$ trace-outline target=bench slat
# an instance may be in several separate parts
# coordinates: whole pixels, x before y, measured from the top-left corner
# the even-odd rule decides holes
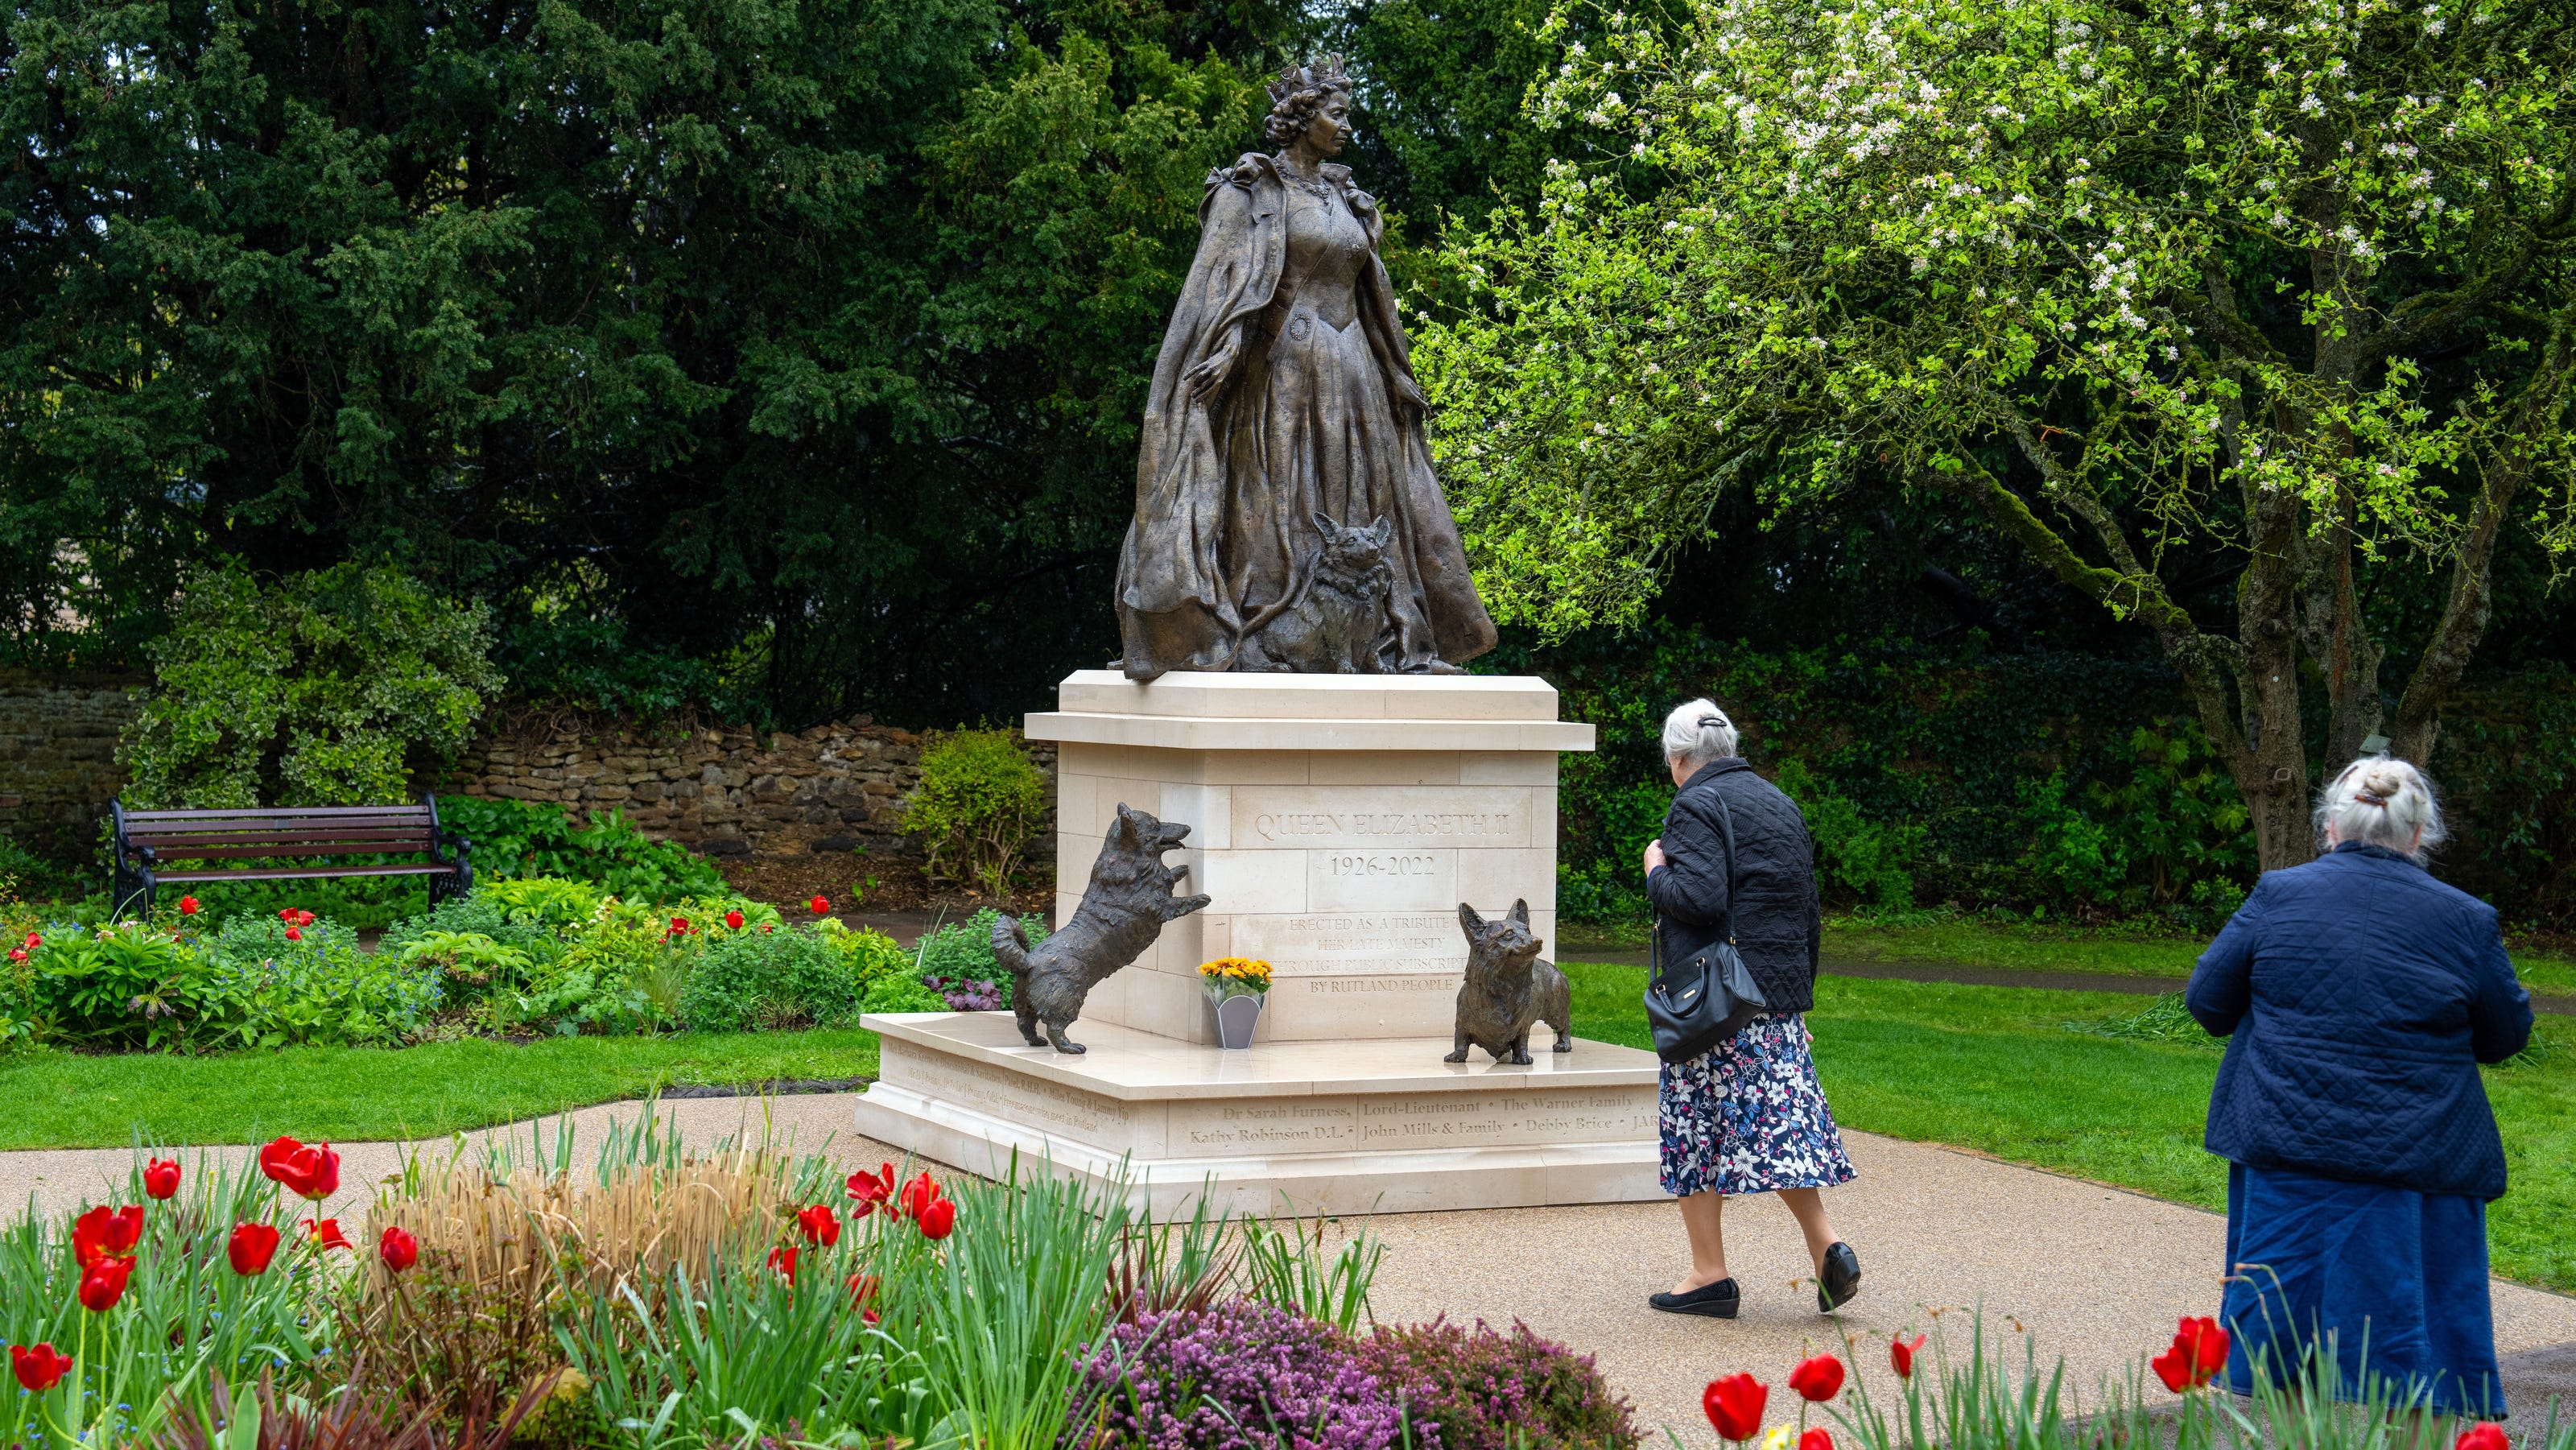
[[[367,829],[275,831],[229,831],[150,836],[127,835],[128,843],[166,849],[174,845],[222,846],[253,845],[270,842],[302,842],[425,841],[431,839],[430,833],[420,828],[371,828]]]
[[[237,870],[197,870],[155,871],[155,879],[162,884],[239,880],[295,879],[358,876],[386,876],[412,874],[451,874],[455,868],[429,863],[404,865],[300,868],[260,868]]]
[[[429,807],[417,804],[371,806],[173,809],[169,810],[129,810],[124,813],[128,823],[162,820],[184,820],[221,818],[342,817],[357,815],[409,815],[425,818],[430,814]]]
[[[347,829],[375,829],[379,827],[409,827],[423,832],[430,827],[430,817],[415,811],[403,817],[388,811],[372,816],[207,816],[199,822],[126,822],[126,834],[192,834],[196,832],[238,832],[242,829],[266,829],[270,832],[343,832]]]
[[[280,844],[216,848],[198,847],[159,850],[156,854],[156,873],[162,863],[191,860],[205,861],[256,860],[267,858],[338,857],[365,855],[401,855],[418,854],[429,849],[424,843],[415,842],[408,845],[380,842],[324,846],[300,844],[291,846]]]

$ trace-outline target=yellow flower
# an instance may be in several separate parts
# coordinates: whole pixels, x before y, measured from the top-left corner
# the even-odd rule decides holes
[[[1247,985],[1266,988],[1270,981],[1271,967],[1266,961],[1233,957],[1204,962],[1198,969],[1203,976],[1211,980],[1229,980]]]

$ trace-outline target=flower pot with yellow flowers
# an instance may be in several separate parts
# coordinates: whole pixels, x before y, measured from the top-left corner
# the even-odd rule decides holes
[[[1215,1018],[1220,1048],[1244,1049],[1250,1046],[1271,982],[1271,967],[1266,961],[1232,957],[1202,963],[1199,972]]]

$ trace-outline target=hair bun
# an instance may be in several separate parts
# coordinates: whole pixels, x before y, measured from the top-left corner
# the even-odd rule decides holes
[[[2377,763],[2366,768],[2361,774],[2358,782],[2361,793],[2373,799],[2375,804],[2384,804],[2403,792],[2408,784],[2407,773],[2392,763]]]

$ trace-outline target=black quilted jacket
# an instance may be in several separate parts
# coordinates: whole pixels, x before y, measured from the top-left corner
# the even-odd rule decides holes
[[[1820,945],[1820,908],[1814,869],[1814,847],[1799,806],[1737,756],[1704,765],[1683,785],[1669,808],[1660,838],[1668,863],[1650,874],[1646,883],[1665,960],[1679,963],[1727,934],[1730,921],[1739,951],[1773,1013],[1810,1011]],[[1726,866],[1717,799],[1721,792],[1732,817],[1736,852],[1731,886]]]
[[[2204,1144],[2233,1162],[2448,1195],[2499,1198],[2506,1190],[2506,1162],[2476,1064],[2498,1062],[2523,1049],[2532,1032],[2533,1011],[2502,944],[2495,909],[2436,879],[2402,854],[2352,843],[2305,865],[2267,874],[2200,960],[2187,990],[2187,1007],[2209,1032],[2231,1037],[2214,1089]]]

